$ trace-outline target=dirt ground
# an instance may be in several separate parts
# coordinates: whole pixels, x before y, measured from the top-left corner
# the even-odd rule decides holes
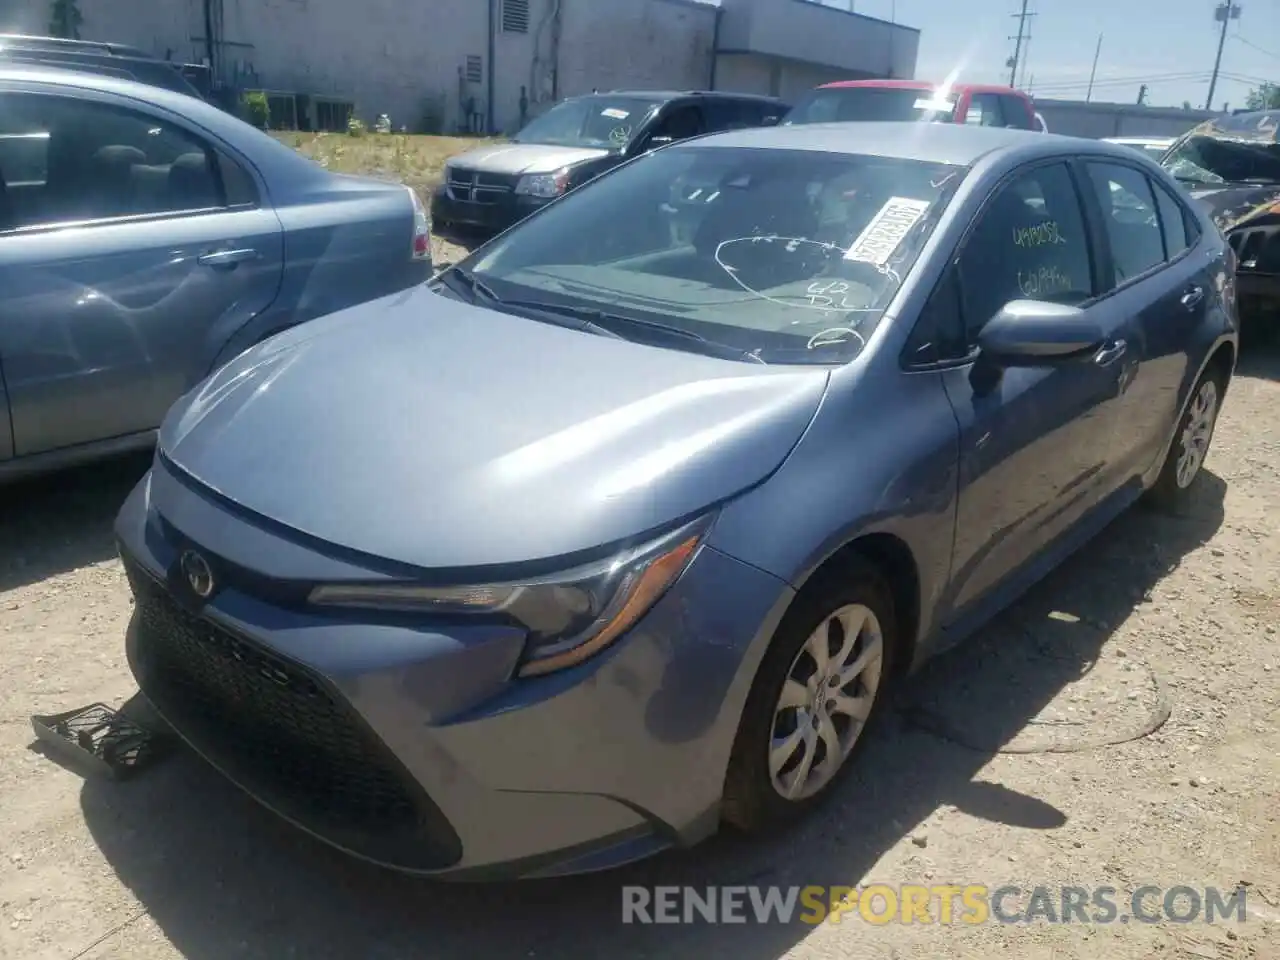
[[[1125,516],[971,643],[925,668],[840,793],[818,816],[780,836],[750,841],[730,836],[610,874],[501,887],[432,884],[398,877],[344,859],[282,825],[189,755],[177,754],[128,784],[85,780],[34,750],[28,716],[101,700],[117,705],[135,692],[121,653],[130,600],[109,532],[116,507],[147,465],[141,457],[3,490],[0,508],[0,957],[18,960],[231,960],[538,957],[551,958],[963,958],[1130,960],[1180,957],[1280,959],[1280,523],[1280,353],[1246,356],[1231,390],[1193,512],[1175,520],[1137,510]],[[1247,920],[1241,924],[866,925],[622,926],[620,885],[637,884],[842,884],[874,882],[1111,886],[1247,886]],[[1168,723],[1142,737],[1163,704],[1172,707]]]

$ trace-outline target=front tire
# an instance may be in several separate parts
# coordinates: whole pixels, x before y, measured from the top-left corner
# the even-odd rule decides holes
[[[1156,508],[1173,513],[1183,513],[1189,508],[1193,495],[1193,487],[1199,476],[1210,447],[1225,388],[1225,378],[1218,372],[1210,370],[1204,373],[1193,390],[1190,401],[1180,419],[1174,438],[1159,476],[1150,493],[1151,502]]]
[[[722,807],[723,820],[745,832],[755,832],[794,820],[827,797],[868,741],[867,733],[879,717],[893,671],[897,634],[892,594],[878,573],[865,562],[857,561],[823,575],[803,589],[778,628],[749,693],[729,763]]]

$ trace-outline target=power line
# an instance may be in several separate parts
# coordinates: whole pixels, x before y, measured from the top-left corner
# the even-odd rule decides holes
[[[1255,44],[1248,40],[1238,33],[1231,35],[1231,39],[1235,40],[1252,49],[1274,59],[1280,60],[1280,55]]]

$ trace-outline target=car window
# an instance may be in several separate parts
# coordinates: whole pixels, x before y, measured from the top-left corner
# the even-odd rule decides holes
[[[674,107],[658,122],[652,133],[651,138],[662,137],[669,137],[674,141],[683,140],[703,132],[703,122],[701,110],[696,105]]]
[[[4,177],[9,220],[2,227],[10,229],[78,221],[218,208],[226,204],[216,153],[187,132],[151,116],[95,102],[57,96],[5,93],[0,94],[0,176]],[[14,170],[9,170],[14,151],[22,151],[22,164]]]
[[[1024,100],[1011,95],[1000,95],[998,99],[1002,108],[1002,113],[1005,123],[1008,127],[1020,129],[1035,129],[1031,115]]]
[[[763,120],[763,112],[759,104],[749,101],[743,101],[727,99],[708,99],[703,105],[707,131],[724,131],[759,126]]]
[[[603,95],[591,95],[561,101],[528,123],[512,138],[512,142],[568,146],[620,149],[632,140],[661,102],[638,97]]]
[[[1103,222],[1109,238],[1116,285],[1122,284],[1150,270],[1165,261],[1164,244],[1151,183],[1141,171],[1123,165],[1088,162],[1086,166],[1103,214]]]
[[[980,93],[972,95],[965,119],[965,124],[999,127],[1006,126],[1006,121],[1001,107],[999,95]]]
[[[936,91],[890,87],[820,87],[803,95],[783,119],[783,125],[827,122],[900,121],[952,122],[956,101],[954,97],[943,97]]]
[[[818,151],[700,146],[697,142],[654,152],[586,184],[462,262],[502,298],[554,302],[659,322],[770,362],[842,362],[855,355],[879,321],[966,171],[962,168],[930,162]]]
[[[1187,228],[1187,214],[1182,205],[1164,187],[1153,183],[1161,227],[1164,237],[1166,259],[1172,259],[1178,256],[1190,246]]]
[[[1086,229],[1076,185],[1065,163],[1030,169],[1001,186],[983,209],[965,242],[958,261],[965,326],[970,344],[975,343],[978,332],[1006,304],[1019,298],[1077,305],[1093,297],[1092,268]]]

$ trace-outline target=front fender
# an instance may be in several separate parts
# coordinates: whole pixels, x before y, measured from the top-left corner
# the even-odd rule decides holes
[[[913,645],[934,631],[933,613],[949,579],[956,513],[959,429],[938,373],[904,373],[895,369],[868,376],[834,378],[827,398],[811,426],[784,465],[769,481],[726,506],[711,535],[712,546],[783,579],[799,591],[843,547],[868,534],[888,534],[904,544],[914,560],[919,588],[919,612]]]

